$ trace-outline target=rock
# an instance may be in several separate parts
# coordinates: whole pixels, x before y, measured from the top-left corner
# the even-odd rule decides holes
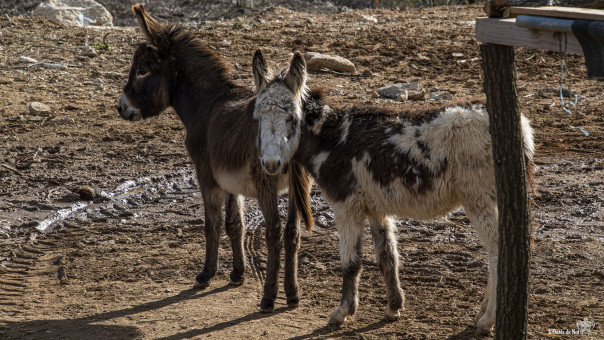
[[[82,26],[94,25],[103,26],[112,26],[112,22],[113,18],[109,11],[98,2],[91,0],[47,0],[33,10],[32,15],[37,16],[42,16],[55,21]]]
[[[418,91],[407,91],[407,99],[410,100],[422,100],[425,96],[425,91],[422,89]]]
[[[47,105],[44,104],[40,102],[31,102],[28,109],[31,114],[35,115],[48,114],[51,112],[51,108]]]
[[[475,80],[471,79],[467,81],[465,85],[469,87],[477,85],[477,82]]]
[[[419,84],[415,82],[410,83],[398,83],[391,85],[382,87],[377,89],[377,93],[383,97],[392,98],[398,100],[405,101],[408,99],[413,99],[408,96],[410,95],[414,98],[423,98],[424,94],[424,90],[420,88]]]
[[[368,15],[360,15],[359,20],[361,22],[378,23],[377,17],[376,19],[375,17]]]
[[[82,51],[80,55],[83,56],[90,57],[88,58],[93,58],[97,56],[98,54],[94,49],[88,46],[82,50]]]
[[[58,63],[49,63],[43,62],[45,63],[41,63],[41,65],[43,68],[54,69],[66,69],[67,67],[66,65]]]
[[[309,70],[320,70],[324,68],[339,72],[355,72],[356,68],[352,62],[342,57],[338,56],[327,55],[314,52],[306,52],[304,56]]]
[[[83,186],[78,187],[75,191],[80,197],[83,200],[89,201],[94,200],[96,193],[94,189],[89,186],[85,185],[81,185]]]
[[[13,83],[13,79],[7,78],[0,78],[0,84],[9,84]]]
[[[35,59],[29,57],[21,56],[18,61],[20,63],[37,63],[39,62]]]
[[[429,100],[448,101],[452,100],[453,98],[452,94],[448,92],[432,92],[430,96]]]

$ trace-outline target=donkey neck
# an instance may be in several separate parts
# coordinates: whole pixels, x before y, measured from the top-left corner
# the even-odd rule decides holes
[[[177,69],[171,82],[170,89],[171,106],[174,108],[187,129],[192,128],[200,120],[205,121],[210,113],[213,106],[218,102],[228,100],[227,93],[238,87],[225,74],[207,67],[194,67],[188,70],[186,69]]]

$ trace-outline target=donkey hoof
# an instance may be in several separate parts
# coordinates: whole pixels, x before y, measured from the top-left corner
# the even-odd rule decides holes
[[[400,318],[400,310],[393,310],[388,306],[386,306],[385,311],[385,316],[386,320],[392,321],[397,320]]]
[[[293,298],[288,298],[287,300],[287,304],[289,308],[295,308],[299,306],[299,298],[297,297]]]
[[[196,280],[193,286],[193,289],[204,289],[210,286],[210,280],[205,281],[201,282],[198,280]]]
[[[243,285],[244,281],[245,281],[244,276],[242,276],[234,275],[232,272],[230,275],[230,280],[229,285],[234,286],[239,286]]]
[[[273,312],[274,308],[274,301],[270,299],[263,297],[261,301],[260,312],[263,313],[269,313]]]
[[[477,336],[489,334],[494,323],[494,321],[487,320],[484,316],[476,325],[476,331],[475,333]]]
[[[339,326],[343,324],[346,321],[347,317],[342,313],[341,313],[339,308],[335,310],[335,311],[331,313],[329,322],[328,323],[329,326]]]

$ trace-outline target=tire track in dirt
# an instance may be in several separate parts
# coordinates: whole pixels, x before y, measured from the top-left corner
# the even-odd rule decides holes
[[[0,311],[4,314],[10,316],[15,316],[22,315],[27,308],[27,303],[26,294],[30,287],[30,281],[37,275],[39,262],[46,254],[48,247],[42,244],[32,244],[30,245],[19,245],[17,249],[13,251],[11,256],[8,259],[0,268],[0,272],[3,276],[0,280]]]
[[[259,280],[261,284],[264,284],[265,277],[266,263],[266,257],[261,250],[265,248],[264,247],[262,237],[261,228],[259,227],[247,229],[245,237],[245,249],[248,255],[248,263],[250,267],[250,271],[255,279]]]

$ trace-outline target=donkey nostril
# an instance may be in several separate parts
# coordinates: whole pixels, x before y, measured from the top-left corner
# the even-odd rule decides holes
[[[276,168],[277,168],[281,167],[281,163],[282,164],[280,160],[277,160],[276,163]]]

